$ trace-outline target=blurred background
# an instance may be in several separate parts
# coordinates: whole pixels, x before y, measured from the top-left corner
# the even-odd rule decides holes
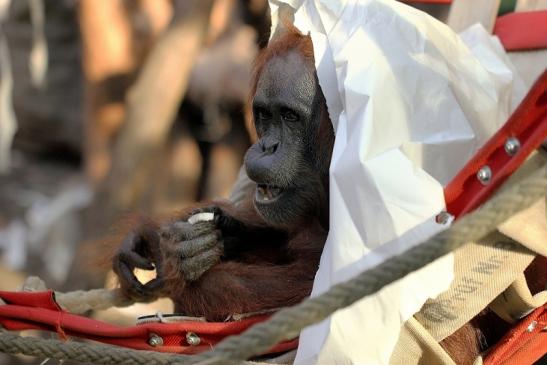
[[[137,215],[162,218],[195,201],[228,196],[250,141],[245,125],[244,108],[247,98],[252,61],[261,47],[267,43],[269,32],[269,8],[265,0],[0,0],[0,290],[17,290],[28,275],[38,275],[53,289],[65,291],[105,286],[109,264],[101,265],[105,258],[105,243],[118,242]],[[95,316],[133,325],[136,316],[170,308],[170,302],[161,302],[149,307],[144,305]],[[17,359],[0,355],[0,364],[21,361],[37,363],[41,360]]]
[[[125,230],[131,217],[137,215],[160,217],[195,201],[228,196],[250,141],[245,125],[244,111],[252,62],[258,51],[267,41],[269,30],[269,8],[264,0],[0,0],[0,289],[16,289],[26,275],[38,275],[53,288],[65,290],[103,285],[104,273],[93,260],[95,246]]]
[[[268,41],[270,26],[268,0],[0,0],[0,290],[17,290],[28,275],[38,275],[52,289],[65,291],[115,285],[108,277],[108,263],[101,265],[105,258],[105,244],[119,242],[135,217],[141,215],[160,219],[195,201],[228,196],[237,176],[245,152],[252,140],[246,125],[245,110],[253,58]],[[138,315],[171,310],[168,300],[150,305],[141,305],[94,314],[99,318],[132,324]],[[441,19],[446,18],[447,7],[425,4],[418,6]],[[0,356],[0,364],[41,362],[35,359]]]

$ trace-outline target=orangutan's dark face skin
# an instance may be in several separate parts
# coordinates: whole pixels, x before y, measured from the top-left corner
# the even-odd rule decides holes
[[[308,215],[313,215],[325,207],[318,207],[318,202],[324,202],[328,192],[327,180],[331,153],[318,153],[319,148],[317,138],[322,119],[327,117],[324,97],[318,84],[314,66],[304,61],[302,55],[294,50],[284,55],[273,58],[266,65],[258,80],[256,92],[253,99],[252,107],[255,125],[259,140],[248,150],[245,160],[246,169],[249,177],[257,184],[254,202],[257,210],[268,223],[285,225]],[[329,124],[328,148],[324,148],[331,152],[334,138],[332,128]]]

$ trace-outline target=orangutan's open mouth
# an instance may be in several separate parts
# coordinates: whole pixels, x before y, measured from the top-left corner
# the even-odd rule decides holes
[[[255,200],[260,203],[269,203],[275,201],[280,197],[284,190],[281,188],[276,186],[265,184],[257,184]]]

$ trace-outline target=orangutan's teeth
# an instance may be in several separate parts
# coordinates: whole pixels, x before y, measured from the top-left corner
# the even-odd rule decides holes
[[[258,201],[267,202],[276,200],[283,192],[285,190],[281,188],[273,185],[265,184],[257,184],[256,189],[256,198]]]

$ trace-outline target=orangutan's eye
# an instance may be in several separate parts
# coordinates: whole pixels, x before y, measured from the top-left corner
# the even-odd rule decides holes
[[[272,113],[267,110],[267,109],[260,107],[259,107],[255,109],[255,111],[256,119],[259,120],[265,120],[263,121],[270,120],[272,117]]]
[[[295,122],[299,120],[299,115],[292,110],[288,108],[282,108],[281,111],[281,116],[284,121],[291,122]]]

